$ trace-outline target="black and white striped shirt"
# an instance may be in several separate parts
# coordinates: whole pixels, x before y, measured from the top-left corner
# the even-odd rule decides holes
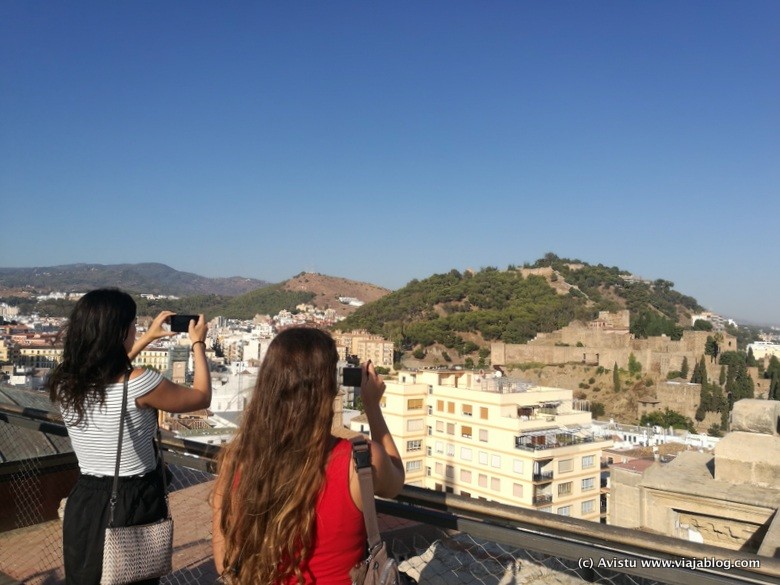
[[[123,390],[123,382],[107,385],[104,404],[88,404],[82,421],[77,425],[72,424],[75,419],[75,413],[63,409],[62,414],[82,473],[99,476],[114,476]],[[129,380],[127,405],[119,476],[137,475],[153,470],[156,465],[153,443],[157,423],[156,410],[151,408],[137,408],[135,399],[151,392],[162,380],[162,374],[151,370],[145,370],[142,374]]]

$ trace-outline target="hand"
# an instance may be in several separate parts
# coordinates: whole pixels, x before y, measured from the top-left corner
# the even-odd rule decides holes
[[[154,318],[145,335],[152,340],[175,335],[176,334],[162,327],[166,323],[170,316],[176,314],[171,311],[162,311]]]
[[[189,325],[188,334],[192,343],[200,341],[203,342],[205,341],[208,329],[205,319],[204,314],[199,314],[197,322],[193,320],[190,320]]]
[[[371,360],[362,365],[363,375],[361,385],[361,398],[365,406],[378,406],[385,390],[385,384],[381,377],[376,372]]]

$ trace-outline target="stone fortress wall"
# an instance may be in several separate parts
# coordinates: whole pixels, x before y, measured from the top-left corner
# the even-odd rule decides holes
[[[693,368],[704,353],[706,338],[713,333],[705,331],[685,331],[679,342],[663,336],[637,340],[629,331],[629,311],[623,310],[616,312],[600,312],[599,317],[593,321],[586,323],[576,321],[555,332],[538,334],[536,338],[525,344],[508,344],[500,342],[491,344],[491,363],[496,366],[536,362],[548,365],[571,363],[577,363],[604,367],[610,369],[616,364],[620,368],[627,369],[631,353],[642,365],[643,371],[653,373],[664,379],[669,371],[680,370],[684,357],[688,360],[689,368]],[[736,337],[722,332],[721,351],[737,350]],[[708,375],[716,380],[721,366],[713,362],[708,364]]]

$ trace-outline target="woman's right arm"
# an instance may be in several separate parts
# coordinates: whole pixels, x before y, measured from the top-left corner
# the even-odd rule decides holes
[[[174,383],[164,378],[152,391],[136,399],[136,404],[140,407],[149,407],[168,412],[177,413],[190,412],[206,408],[210,405],[212,395],[211,380],[206,357],[206,347],[205,343],[207,328],[204,315],[200,314],[197,323],[190,322],[189,331],[189,336],[191,340],[194,363],[194,380],[191,388]]]

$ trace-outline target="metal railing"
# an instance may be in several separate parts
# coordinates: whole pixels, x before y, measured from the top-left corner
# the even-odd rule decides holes
[[[545,472],[534,473],[532,478],[534,482],[548,482],[553,480],[553,471]]]
[[[395,500],[376,500],[384,536],[409,582],[428,583],[481,583],[487,585],[503,583],[607,583],[615,585],[711,585],[780,583],[780,559],[758,556],[627,529],[408,486]],[[0,488],[9,485],[13,498],[11,525],[0,532],[0,584],[5,576],[30,585],[50,585],[63,582],[62,565],[61,522],[46,509],[51,503],[46,495],[51,475],[72,473],[76,462],[71,453],[53,457],[33,456],[11,463],[0,463]],[[211,559],[208,496],[214,475],[214,458],[220,447],[169,437],[162,444],[173,473],[171,492],[172,513],[177,522],[173,573],[162,579],[163,584],[213,584],[217,576]],[[0,405],[0,440],[14,439],[20,429],[62,437],[66,433],[60,421],[49,413]]]

